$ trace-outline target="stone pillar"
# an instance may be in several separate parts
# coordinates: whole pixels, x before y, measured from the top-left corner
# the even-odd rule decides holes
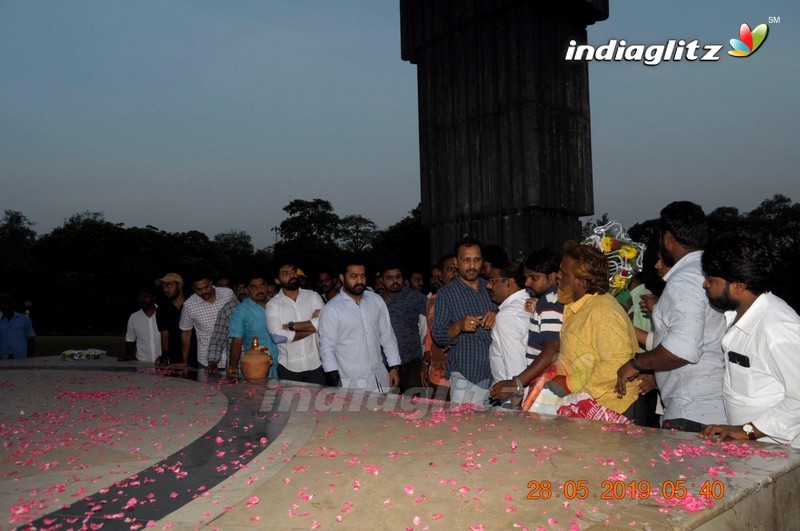
[[[402,59],[417,65],[419,113],[422,221],[431,228],[431,259],[451,251],[453,243],[464,234],[503,246],[514,259],[544,245],[558,250],[565,240],[580,237],[579,216],[593,214],[588,68],[585,62],[568,62],[563,59],[570,40],[586,44],[586,26],[608,17],[608,0],[400,0]]]

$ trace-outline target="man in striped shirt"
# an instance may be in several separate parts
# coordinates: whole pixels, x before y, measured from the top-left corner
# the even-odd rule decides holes
[[[530,322],[526,355],[529,366],[514,379],[497,382],[490,391],[490,397],[495,400],[503,401],[521,388],[527,388],[544,370],[555,362],[559,351],[561,326],[563,321],[563,304],[558,302],[557,274],[560,266],[561,256],[546,248],[534,252],[524,262],[525,287],[533,300],[528,302],[533,307]]]

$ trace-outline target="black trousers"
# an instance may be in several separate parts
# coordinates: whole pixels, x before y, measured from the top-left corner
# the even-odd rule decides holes
[[[704,428],[703,424],[687,419],[679,418],[677,419],[668,419],[663,421],[662,428],[665,429],[675,429],[681,431],[699,433]]]
[[[325,374],[321,366],[311,370],[299,372],[290,371],[279,363],[277,369],[279,379],[318,384],[323,386],[327,385]]]
[[[660,427],[659,416],[656,412],[656,406],[658,398],[658,392],[653,390],[644,395],[640,395],[633,405],[632,416],[630,419],[635,425],[656,428]]]
[[[408,396],[421,396],[423,392],[420,376],[421,366],[422,360],[418,358],[402,364],[399,368],[399,392]]]

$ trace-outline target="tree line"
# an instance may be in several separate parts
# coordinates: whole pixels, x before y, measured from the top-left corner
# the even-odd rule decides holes
[[[124,327],[128,315],[136,309],[135,296],[139,288],[172,271],[188,276],[200,271],[235,279],[251,272],[261,272],[271,279],[277,261],[290,260],[308,273],[312,288],[317,273],[324,271],[335,273],[339,260],[345,252],[361,252],[373,270],[386,262],[396,264],[406,271],[417,270],[426,274],[431,264],[428,231],[422,226],[419,208],[415,208],[402,220],[384,230],[379,230],[374,222],[360,215],[338,216],[329,201],[295,199],[283,208],[286,217],[275,230],[280,239],[274,246],[255,250],[250,235],[243,231],[230,230],[210,237],[200,231],[168,232],[152,226],[130,227],[107,220],[102,212],[82,212],[65,219],[62,225],[43,235],[37,235],[32,221],[18,211],[6,210],[0,224],[0,291],[12,294],[20,302],[28,300],[33,302],[32,314],[38,334],[86,334],[117,333]],[[800,307],[800,287],[793,277],[793,268],[800,264],[800,205],[781,194],[767,199],[751,212],[741,212],[733,207],[720,207],[708,214],[711,237],[729,231],[747,232],[766,242],[775,254],[774,291],[796,308]],[[659,248],[657,219],[650,219],[628,227],[632,239],[646,244],[644,281],[654,291],[659,294],[662,284],[653,267]],[[607,222],[607,213],[585,227]]]
[[[335,273],[341,256],[348,252],[361,252],[373,267],[389,261],[409,270],[416,269],[426,273],[430,267],[428,233],[421,225],[419,207],[399,222],[381,231],[374,222],[360,215],[338,216],[329,201],[295,199],[283,208],[287,216],[277,229],[280,242],[262,249],[255,249],[250,235],[243,231],[231,230],[209,237],[200,231],[168,232],[153,226],[129,227],[107,220],[103,212],[85,212],[72,215],[49,233],[37,236],[34,222],[17,210],[6,210],[0,222],[0,291],[12,294],[18,302],[31,301],[36,334],[82,335],[89,334],[118,333],[124,328],[128,315],[136,309],[136,294],[142,286],[152,286],[155,279],[174,271],[188,277],[202,272],[235,280],[253,272],[261,273],[271,282],[277,260],[291,260],[308,273],[311,288],[318,273],[324,271]]]
[[[773,292],[785,299],[795,310],[800,310],[800,287],[794,278],[794,269],[800,265],[800,204],[792,202],[790,198],[781,194],[777,194],[761,202],[759,206],[748,212],[742,212],[734,207],[720,207],[707,214],[710,240],[726,232],[746,233],[761,240],[772,250],[775,260],[774,265]],[[628,228],[628,233],[634,241],[645,243],[647,247],[644,258],[643,280],[650,289],[659,294],[663,286],[655,270],[654,265],[658,257],[659,243],[659,219],[653,218],[636,224]],[[602,224],[610,220],[606,214],[594,223],[585,224],[585,230],[588,225]]]

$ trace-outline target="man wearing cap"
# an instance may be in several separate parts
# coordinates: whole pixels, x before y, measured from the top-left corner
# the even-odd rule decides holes
[[[158,329],[161,335],[161,344],[162,354],[156,361],[156,365],[163,365],[178,364],[183,362],[182,351],[182,335],[179,325],[182,308],[184,303],[183,280],[180,274],[174,273],[169,273],[154,282],[161,287],[166,300],[159,308],[157,317]],[[190,345],[189,366],[196,367],[197,363],[196,352],[196,339],[193,334]]]

